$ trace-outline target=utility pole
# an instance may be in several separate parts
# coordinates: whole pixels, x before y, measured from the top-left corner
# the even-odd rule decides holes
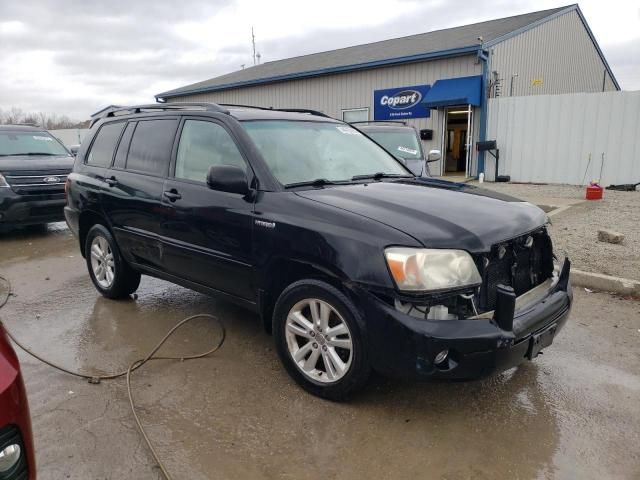
[[[256,63],[256,55],[255,38],[253,26],[252,27],[251,31],[252,37],[252,41],[253,59],[253,64],[255,67]]]

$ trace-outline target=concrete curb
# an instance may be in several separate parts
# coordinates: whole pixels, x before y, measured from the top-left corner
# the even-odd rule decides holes
[[[600,291],[611,292],[622,295],[640,298],[640,281],[594,273],[587,272],[575,269],[571,269],[571,281],[573,285]]]

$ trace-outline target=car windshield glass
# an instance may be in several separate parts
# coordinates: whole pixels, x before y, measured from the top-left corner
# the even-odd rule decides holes
[[[244,127],[257,146],[275,177],[283,184],[308,182],[320,179],[332,182],[351,181],[352,177],[362,175],[372,175],[380,173],[392,176],[397,175],[411,175],[401,164],[381,148],[358,131],[347,124],[303,121],[260,120],[243,122]]]
[[[46,132],[0,131],[0,156],[27,155],[57,155],[64,156],[69,154],[63,146],[56,139]]]
[[[408,128],[401,131],[381,128],[374,130],[362,130],[391,153],[396,156],[406,160],[422,159],[422,153],[420,148],[419,141],[413,129]]]

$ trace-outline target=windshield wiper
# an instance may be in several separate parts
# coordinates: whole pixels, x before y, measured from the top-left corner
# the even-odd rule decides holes
[[[304,186],[310,186],[319,187],[327,185],[331,185],[344,184],[349,183],[345,181],[334,181],[323,178],[319,178],[314,180],[301,182],[290,183],[285,185],[284,188],[288,189],[289,188],[299,187]]]
[[[352,177],[352,181],[370,179],[376,180],[380,180],[384,178],[414,178],[414,175],[394,174],[390,174],[382,172],[378,172],[373,174],[357,175]]]

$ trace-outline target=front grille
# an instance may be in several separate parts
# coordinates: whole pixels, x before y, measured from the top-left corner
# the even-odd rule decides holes
[[[3,173],[13,192],[23,195],[60,194],[64,194],[64,186],[68,175],[71,171],[66,170],[35,171],[9,172]]]
[[[550,278],[553,271],[553,256],[551,239],[545,229],[543,228],[537,231],[512,240],[493,245],[489,253],[476,256],[475,260],[482,277],[483,281],[479,296],[479,308],[483,311],[495,310],[497,294],[497,286],[501,284],[513,287],[515,293],[519,296]],[[528,247],[527,242],[532,242]]]
[[[28,478],[27,453],[18,427],[14,425],[8,425],[0,430],[0,451],[13,444],[18,444],[21,450],[21,456],[17,464],[7,471],[1,474],[0,478],[11,480],[27,480]]]

